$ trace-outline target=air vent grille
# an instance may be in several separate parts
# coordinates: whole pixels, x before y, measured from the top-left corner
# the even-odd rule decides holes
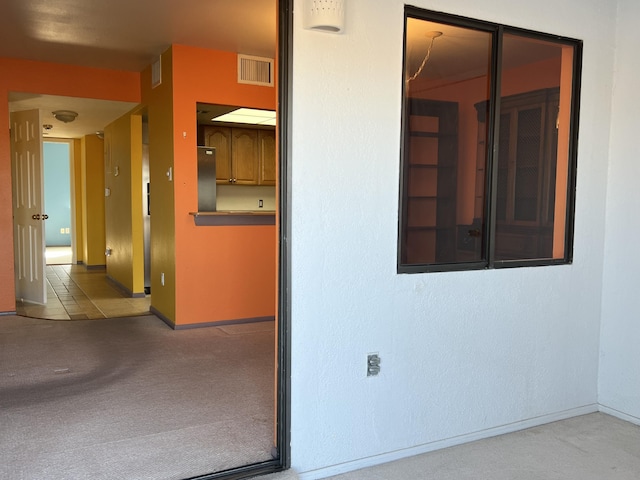
[[[156,61],[152,65],[152,73],[151,84],[152,88],[159,86],[162,82],[162,72],[161,57],[158,57]]]
[[[268,86],[273,86],[274,84],[273,71],[274,63],[273,59],[239,54],[238,57],[238,83]]]

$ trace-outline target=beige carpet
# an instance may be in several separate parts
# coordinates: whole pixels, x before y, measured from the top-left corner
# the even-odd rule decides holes
[[[9,316],[0,318],[0,449],[0,478],[25,480],[60,479],[119,479],[182,479],[271,459],[273,432],[274,322],[174,331],[154,316],[86,321],[52,321]]]
[[[595,413],[441,450],[335,476],[323,477],[317,472],[309,472],[298,475],[291,470],[258,478],[255,480],[308,480],[324,478],[331,480],[638,480],[640,476],[640,427],[602,413]]]
[[[326,478],[333,480],[636,480],[640,479],[640,427],[601,413],[595,413],[537,427],[441,450],[381,465]],[[312,474],[301,474],[299,479],[306,480],[321,478]],[[281,479],[274,475],[273,480]]]

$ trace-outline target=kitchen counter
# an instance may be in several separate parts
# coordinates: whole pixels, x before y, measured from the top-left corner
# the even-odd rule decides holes
[[[275,211],[263,210],[222,210],[224,211],[204,212],[189,212],[194,218],[196,226],[222,226],[245,225],[275,225]]]

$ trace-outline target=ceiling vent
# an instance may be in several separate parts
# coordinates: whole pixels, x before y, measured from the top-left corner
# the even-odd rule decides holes
[[[268,86],[274,86],[274,59],[238,54],[238,83]]]

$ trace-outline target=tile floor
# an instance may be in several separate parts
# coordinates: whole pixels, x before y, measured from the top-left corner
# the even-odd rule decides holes
[[[87,270],[84,266],[68,264],[64,265],[47,265],[46,269],[47,285],[47,305],[30,304],[16,301],[17,315],[56,320],[74,320],[108,318],[143,315],[149,313],[150,299],[149,295],[139,298],[132,298],[127,296],[106,279],[105,269]]]

